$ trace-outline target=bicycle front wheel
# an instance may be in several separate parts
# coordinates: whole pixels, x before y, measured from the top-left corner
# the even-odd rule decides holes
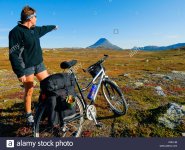
[[[81,135],[83,120],[83,107],[79,98],[77,96],[76,99],[76,103],[75,108],[76,106],[76,112],[74,115],[66,117],[63,119],[63,123],[57,124],[59,125],[52,126],[48,124],[47,109],[46,105],[40,105],[35,115],[34,135],[34,137],[78,137]]]
[[[112,81],[108,79],[106,79],[106,80],[102,82],[102,91],[104,96],[113,112],[117,115],[125,115],[127,111],[128,107],[128,105],[125,99],[123,94],[118,86]]]

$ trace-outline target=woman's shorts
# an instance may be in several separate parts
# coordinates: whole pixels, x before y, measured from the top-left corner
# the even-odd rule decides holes
[[[32,67],[26,68],[24,70],[25,76],[28,76],[34,74],[35,75],[41,72],[46,70],[46,68],[43,62],[39,64]]]

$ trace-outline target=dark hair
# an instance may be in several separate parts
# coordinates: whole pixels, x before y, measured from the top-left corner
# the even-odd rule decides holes
[[[34,13],[37,11],[29,6],[26,6],[22,9],[21,14],[21,22],[23,23],[28,20],[28,18],[29,16],[34,14]]]

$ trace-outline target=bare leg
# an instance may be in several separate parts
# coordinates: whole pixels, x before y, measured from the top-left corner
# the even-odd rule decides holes
[[[24,98],[25,108],[26,113],[30,113],[31,111],[31,102],[34,86],[33,84],[34,80],[34,74],[31,75],[27,76],[26,77],[26,82],[24,82],[25,92]],[[42,72],[41,72],[36,75],[37,79],[40,81],[49,76],[48,72],[46,70]]]
[[[31,101],[33,92],[33,88],[34,74],[27,76],[26,77],[26,82],[24,82],[25,92],[24,98],[25,108],[26,113],[30,113],[31,111]]]
[[[50,75],[48,74],[47,70],[45,70],[37,74],[36,75],[37,79],[40,81],[41,81]]]

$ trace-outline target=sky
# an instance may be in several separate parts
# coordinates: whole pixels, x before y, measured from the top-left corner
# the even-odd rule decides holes
[[[184,10],[185,0],[0,0],[1,13],[0,14],[0,47],[8,47],[8,34],[11,29],[17,25],[17,23],[20,19],[20,12],[25,5],[28,5],[37,10],[37,26],[48,25],[58,25],[59,29],[51,32],[41,38],[41,47],[46,48],[83,47],[84,48],[93,44],[100,38],[107,38],[112,43],[124,49],[131,48],[138,45],[139,47],[151,45],[164,46],[180,43],[185,43],[185,8]]]

